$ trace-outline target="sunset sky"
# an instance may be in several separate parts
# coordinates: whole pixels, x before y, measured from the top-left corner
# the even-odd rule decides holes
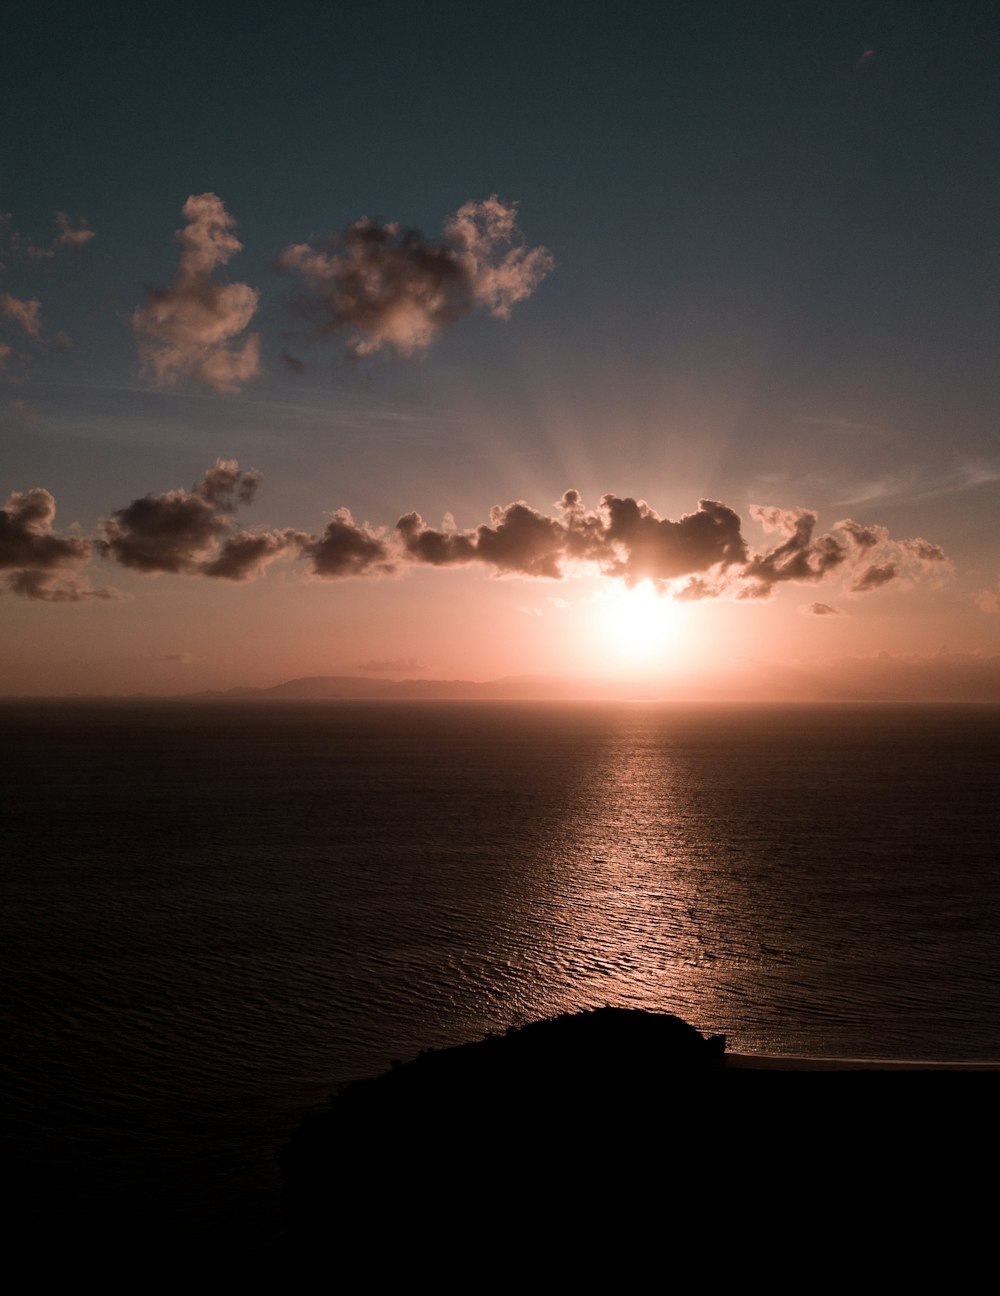
[[[189,692],[326,674],[479,679],[528,674],[657,680],[667,692],[727,690],[751,662],[756,680],[880,661],[970,679],[1000,651],[1000,399],[1000,175],[996,163],[1000,12],[989,3],[678,4],[185,4],[23,5],[8,29],[0,151],[0,693]]]

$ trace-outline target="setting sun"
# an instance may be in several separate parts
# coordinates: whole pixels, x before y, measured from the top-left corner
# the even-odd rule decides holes
[[[599,619],[599,635],[604,646],[620,660],[631,663],[651,663],[660,656],[673,640],[676,628],[676,606],[668,595],[658,593],[651,581],[644,581],[631,588],[618,584],[606,592],[596,601],[596,614]]]

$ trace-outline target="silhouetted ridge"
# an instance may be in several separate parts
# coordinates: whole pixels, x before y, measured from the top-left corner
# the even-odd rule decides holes
[[[706,1038],[678,1017],[608,1007],[533,1023],[481,1041],[439,1051],[431,1050],[374,1078],[352,1082],[332,1098],[328,1111],[307,1117],[282,1155],[283,1171],[301,1223],[310,1225],[350,1206],[359,1188],[429,1157],[463,1182],[474,1183],[516,1165],[530,1163],[537,1155],[539,1134],[580,1121],[580,1140],[599,1134],[604,1122],[616,1123],[637,1106],[662,1113],[672,1095],[691,1093],[706,1074],[721,1069],[725,1037]]]

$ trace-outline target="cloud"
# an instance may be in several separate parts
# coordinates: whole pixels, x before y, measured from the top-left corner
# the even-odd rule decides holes
[[[164,654],[155,659],[160,662],[168,663],[187,664],[191,664],[194,659],[193,655],[189,652],[182,652],[180,653],[174,653]]]
[[[977,607],[986,614],[1000,614],[1000,582],[994,590],[984,589],[978,592],[974,599]]]
[[[38,299],[19,299],[9,294],[0,294],[0,311],[3,315],[19,324],[28,336],[37,341],[41,339],[41,325],[40,316],[41,304]]]
[[[243,580],[261,568],[272,555],[259,551],[252,560],[244,544],[229,554],[218,546],[231,527],[231,510],[252,500],[261,479],[256,471],[241,472],[236,461],[219,460],[205,474],[203,480],[189,491],[180,489],[136,499],[101,523],[99,550],[125,566],[142,572],[199,573]],[[232,545],[246,540],[248,532],[229,540]]]
[[[353,358],[371,355],[388,346],[404,357],[427,348],[443,330],[477,307],[499,318],[508,317],[514,304],[530,296],[555,264],[545,247],[527,248],[516,225],[517,204],[504,204],[494,195],[482,202],[467,202],[446,223],[443,238],[435,242],[396,222],[383,224],[364,218],[325,239],[317,248],[308,243],[287,246],[278,257],[278,270],[300,274],[304,292],[297,305],[318,337],[347,331],[346,354]]]
[[[0,256],[26,257],[32,260],[51,259],[61,248],[80,248],[96,236],[83,218],[74,218],[63,212],[54,212],[57,233],[50,246],[41,246],[35,243],[31,237],[21,233],[14,228],[12,213],[0,213]]]
[[[55,239],[55,246],[73,248],[83,247],[95,237],[94,231],[89,228],[84,218],[78,218],[75,223],[72,217],[63,212],[55,212],[55,220],[59,231]]]
[[[367,673],[400,673],[419,672],[425,670],[426,666],[415,657],[404,658],[372,659],[358,664],[357,669]]]
[[[121,592],[109,587],[94,589],[88,582],[75,580],[58,581],[51,572],[28,569],[12,573],[8,580],[8,587],[13,593],[32,599],[53,602],[81,602],[93,600],[117,600],[122,597]]]
[[[313,574],[326,580],[393,573],[397,559],[382,531],[354,522],[348,509],[337,509],[319,537],[293,529],[232,530],[233,514],[240,505],[252,502],[262,477],[255,470],[241,471],[236,460],[219,460],[191,490],[178,489],[137,499],[100,523],[99,552],[130,568],[145,573],[191,574],[239,582],[251,581],[276,559],[291,553],[309,558]]]
[[[738,513],[719,501],[701,500],[697,510],[676,520],[661,518],[645,501],[605,494],[597,510],[587,510],[576,491],[570,490],[558,501],[559,516],[542,515],[523,502],[493,508],[489,523],[463,532],[451,524],[438,529],[428,526],[417,512],[402,515],[395,529],[406,562],[436,566],[484,564],[503,574],[560,579],[575,565],[589,565],[607,576],[623,578],[629,585],[648,579],[682,602],[730,596],[746,600],[767,599],[781,583],[819,583],[844,568],[851,588],[862,593],[890,581],[909,567],[951,566],[940,548],[920,539],[894,542],[885,528],[841,521],[832,532],[816,536],[817,514],[806,509],[752,506],[750,512],[765,530],[783,537],[779,543],[759,553],[750,554]]]
[[[677,578],[718,568],[723,570],[746,562],[747,553],[739,516],[724,504],[707,499],[699,500],[698,511],[682,516],[678,521],[662,518],[643,501],[604,495],[601,505],[607,519],[605,540],[621,554],[620,570],[604,565],[609,574],[622,574],[631,584],[647,578],[655,582]],[[593,538],[593,529],[585,524],[584,530],[587,541]]]
[[[53,602],[79,602],[91,599],[119,598],[118,592],[110,589],[93,590],[86,582],[76,579],[76,572],[90,560],[92,548],[90,541],[76,536],[59,536],[53,529],[56,507],[53,495],[42,487],[23,492],[13,491],[0,511],[0,569],[7,570],[6,589],[25,598]]]
[[[940,546],[918,537],[900,542],[902,549],[923,566],[930,567],[938,565],[950,565],[950,561]]]
[[[740,573],[747,584],[739,593],[739,597],[753,599],[768,598],[776,584],[789,581],[800,583],[817,582],[845,561],[848,555],[847,544],[830,534],[814,538],[813,534],[817,520],[815,512],[798,508],[786,509],[769,506],[750,506],[750,514],[768,531],[785,535],[787,539],[766,553],[754,556]]]
[[[18,259],[24,257],[34,260],[41,259],[48,259],[54,256],[53,249],[39,246],[31,238],[14,229],[12,213],[0,213],[0,257]],[[5,260],[0,260],[0,269],[5,268]]]
[[[868,550],[884,542],[889,538],[886,528],[879,526],[863,526],[850,519],[844,519],[835,524],[837,529],[843,531],[857,548],[861,550]]]
[[[848,518],[838,521],[831,532],[814,538],[816,514],[809,510],[751,506],[750,513],[768,531],[785,534],[786,540],[768,553],[755,557],[744,569],[742,576],[747,583],[736,595],[741,598],[766,598],[779,581],[818,582],[842,567],[847,589],[854,593],[867,593],[900,578],[914,579],[928,573],[942,575],[951,571],[951,564],[941,547],[921,538],[893,540],[886,527],[874,524],[861,524]]]
[[[855,592],[865,592],[882,586],[895,579],[899,574],[899,566],[893,562],[888,562],[883,564],[872,564],[856,577],[851,587]]]
[[[149,288],[147,305],[134,311],[132,322],[138,341],[142,370],[157,386],[171,386],[183,378],[191,378],[219,392],[232,393],[260,373],[260,336],[253,333],[238,342],[256,312],[259,295],[245,283],[222,284],[212,274],[243,248],[233,232],[236,223],[215,193],[189,196],[182,210],[188,224],[176,234],[181,250],[179,275],[170,289]]]
[[[699,601],[705,599],[714,599],[720,597],[723,592],[723,587],[694,576],[684,584],[672,592],[672,597],[678,601]]]
[[[10,407],[18,421],[30,425],[38,423],[39,419],[37,412],[22,398],[16,398],[10,402]]]
[[[813,584],[832,579],[843,593],[867,593],[898,579],[951,571],[941,547],[921,538],[894,541],[884,527],[843,520],[829,533],[816,535],[816,513],[805,509],[752,505],[750,513],[778,542],[753,553],[743,535],[740,516],[725,503],[702,498],[697,509],[675,520],[661,516],[645,501],[606,493],[596,509],[588,508],[576,490],[567,490],[548,515],[521,501],[492,507],[488,522],[462,530],[448,513],[440,527],[431,527],[415,510],[401,515],[392,530],[356,520],[346,507],[333,511],[318,535],[292,528],[234,529],[233,513],[254,498],[262,478],[255,470],[242,471],[236,461],[219,459],[190,490],[179,489],[136,499],[99,524],[99,552],[138,572],[188,574],[237,582],[251,581],[283,555],[304,559],[311,577],[332,580],[395,576],[414,566],[486,568],[496,575],[558,581],[574,574],[594,573],[635,585],[646,580],[679,602],[712,599],[765,600],[783,583]],[[817,602],[802,610],[819,616],[842,615],[831,603]],[[63,543],[87,548],[87,541],[71,540]]]
[[[55,570],[85,562],[90,556],[90,542],[75,536],[57,536],[52,526],[56,511],[55,499],[50,492],[42,488],[35,488],[26,492],[12,491],[0,513],[0,568],[30,568],[42,570]]]
[[[396,562],[388,541],[381,530],[362,524],[355,523],[349,510],[341,508],[334,513],[320,537],[303,537],[300,543],[301,552],[311,559],[313,574],[324,579],[338,579],[374,575],[390,575],[396,571]]]
[[[495,316],[507,319],[514,304],[529,297],[554,266],[554,259],[543,246],[530,249],[524,246],[517,225],[517,203],[503,204],[495,194],[485,201],[465,203],[445,225],[445,237],[452,245],[472,287],[474,301]]]
[[[1000,481],[1000,460],[967,457],[947,468],[937,464],[933,470],[920,470],[915,466],[887,474],[883,477],[856,483],[840,496],[841,502],[847,504],[869,503],[873,500],[894,497],[906,497],[911,503],[964,492]]]
[[[283,531],[254,532],[242,531],[226,539],[215,558],[202,564],[199,569],[203,575],[237,581],[253,580],[262,573],[269,564],[291,550],[298,550],[309,538],[291,530]]]
[[[8,345],[0,343],[0,368],[1,370],[12,353],[12,348]]]
[[[229,509],[236,507],[237,502],[243,504],[251,504],[262,479],[262,475],[255,469],[240,471],[237,461],[217,459],[215,465],[206,471],[202,482],[196,489],[209,503]]]
[[[429,528],[418,513],[404,514],[395,527],[409,561],[439,566],[483,563],[502,573],[561,580],[569,563],[593,563],[606,575],[624,577],[631,585],[645,579],[662,582],[717,566],[724,568],[745,560],[746,552],[738,516],[724,505],[708,500],[700,501],[698,511],[675,521],[662,518],[644,502],[605,494],[597,511],[587,510],[576,491],[570,490],[559,500],[560,517],[541,514],[522,501],[491,509],[490,522],[470,531]]]

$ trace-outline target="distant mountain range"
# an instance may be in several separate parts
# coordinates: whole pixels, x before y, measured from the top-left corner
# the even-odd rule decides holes
[[[203,697],[261,699],[525,699],[623,698],[649,695],[631,683],[528,676],[509,677],[483,682],[460,680],[374,679],[355,676],[316,676],[295,679],[267,688],[240,687],[222,692],[198,694]]]
[[[506,677],[490,681],[374,678],[362,675],[303,676],[268,687],[238,687],[165,696],[142,693],[122,694],[63,694],[66,700],[116,696],[125,700],[160,698],[164,701],[412,699],[443,700],[616,700],[828,702],[1000,702],[1000,656],[942,651],[929,656],[881,654],[871,657],[843,658],[822,662],[768,662],[742,657],[714,670],[680,672],[657,679],[607,679],[526,675]]]
[[[942,651],[931,656],[902,656],[883,653],[867,658],[843,658],[827,662],[778,664],[742,658],[716,674],[688,675],[656,680],[602,679],[525,675],[480,682],[467,680],[373,679],[360,676],[323,676],[299,678],[266,688],[240,688],[201,696],[221,698],[274,699],[402,699],[613,700],[638,699],[691,700],[853,701],[1000,702],[1000,657]]]

